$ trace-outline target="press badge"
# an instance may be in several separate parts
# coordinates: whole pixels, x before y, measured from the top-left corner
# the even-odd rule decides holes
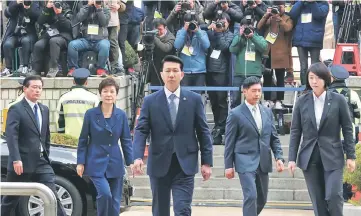
[[[292,7],[292,5],[290,4],[285,4],[285,12],[288,13],[291,11]]]
[[[162,13],[161,13],[157,11],[155,11],[154,14],[154,19],[161,18],[163,18]]]
[[[89,24],[88,27],[88,34],[93,35],[98,35],[99,30],[99,26],[94,24]]]
[[[245,54],[245,60],[248,61],[255,61],[256,59],[256,53],[252,51],[247,51]]]
[[[221,53],[221,51],[219,50],[213,50],[210,57],[214,59],[218,59]]]
[[[59,35],[59,31],[56,29],[51,29],[47,30],[48,35],[51,37],[58,35]]]
[[[267,41],[271,44],[273,45],[275,42],[278,36],[279,35],[271,32],[269,32],[266,38],[266,42]]]
[[[192,48],[192,52],[193,52],[193,48],[192,47],[184,46],[183,50],[182,48],[182,53],[188,56],[191,56],[192,53],[190,52],[190,48]]]
[[[26,23],[30,23],[30,18],[26,17],[24,19],[25,24]]]
[[[312,13],[308,13],[306,14],[302,14],[301,17],[301,23],[311,23],[312,21]]]

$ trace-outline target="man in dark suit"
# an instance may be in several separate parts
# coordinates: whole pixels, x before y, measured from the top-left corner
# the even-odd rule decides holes
[[[228,179],[234,178],[234,167],[239,176],[243,193],[243,215],[248,216],[257,216],[263,209],[267,201],[269,177],[267,173],[272,172],[272,160],[271,149],[274,155],[278,172],[282,172],[284,168],[283,152],[281,146],[274,123],[272,111],[259,104],[262,93],[262,88],[260,79],[254,76],[246,79],[243,84],[243,94],[245,95],[246,101],[232,110],[227,118],[225,138],[225,150],[224,154],[225,166],[225,174]]]
[[[55,175],[50,163],[49,156],[50,140],[49,117],[49,108],[37,102],[42,92],[43,82],[40,76],[27,76],[23,82],[23,88],[25,96],[23,100],[10,107],[7,118],[6,125],[6,139],[9,150],[9,155],[7,171],[7,182],[38,182],[47,185],[57,196],[56,188],[54,183],[55,179]],[[16,206],[19,200],[19,196],[4,196],[2,202],[1,211],[1,215],[10,215],[10,213]],[[58,216],[65,216],[66,214],[58,198]]]
[[[150,178],[153,199],[152,206],[153,216],[170,216],[170,193],[172,189],[173,200],[173,204],[175,216],[190,216],[192,199],[194,187],[194,179],[195,175],[198,171],[198,152],[201,151],[201,171],[204,180],[208,180],[211,174],[212,158],[212,143],[209,129],[207,123],[201,96],[193,92],[180,88],[180,82],[184,76],[182,60],[175,56],[166,56],[163,60],[163,69],[161,75],[165,85],[163,89],[145,97],[138,123],[136,127],[133,148],[134,165],[133,170],[135,174],[140,174],[143,164],[142,158],[143,158],[147,137],[151,135],[151,140],[147,165],[147,173]]]

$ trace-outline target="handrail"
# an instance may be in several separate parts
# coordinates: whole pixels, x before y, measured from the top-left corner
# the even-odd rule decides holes
[[[3,195],[29,196],[33,196],[32,195],[40,197],[44,203],[44,215],[49,216],[56,216],[57,214],[57,202],[56,197],[52,190],[48,187],[43,184],[38,183],[18,182],[0,182],[0,194]]]
[[[239,91],[239,87],[215,87],[197,86],[182,86],[182,89],[184,89],[196,91]],[[263,86],[262,91],[272,91],[276,92],[285,91],[304,91],[305,89],[306,88],[286,87],[264,87]],[[149,86],[149,89],[152,90],[159,90],[165,87],[161,86]]]

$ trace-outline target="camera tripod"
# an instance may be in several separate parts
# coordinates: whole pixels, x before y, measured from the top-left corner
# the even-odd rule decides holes
[[[134,128],[137,115],[137,110],[141,108],[145,94],[144,96],[145,91],[145,87],[148,81],[148,79],[150,72],[151,67],[153,68],[153,72],[156,73],[157,76],[161,84],[161,79],[158,73],[154,64],[153,51],[154,53],[154,47],[150,48],[145,46],[145,50],[143,52],[143,56],[141,62],[140,72],[138,74],[133,76],[132,78],[135,78],[135,82],[133,84],[133,95],[132,101],[131,116],[130,129],[133,130]]]

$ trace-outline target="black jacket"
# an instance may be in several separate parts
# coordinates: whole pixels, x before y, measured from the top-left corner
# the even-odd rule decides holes
[[[36,169],[38,161],[40,158],[40,143],[45,152],[44,156],[48,161],[50,163],[48,155],[49,155],[50,141],[49,114],[49,108],[39,103],[39,107],[42,117],[41,131],[39,131],[35,118],[34,112],[28,103],[25,98],[21,101],[11,106],[8,113],[6,124],[6,139],[9,150],[8,171],[14,171],[13,162],[21,160],[23,164],[23,169],[24,173],[32,173]]]
[[[67,5],[63,4],[63,8],[62,13],[57,15],[52,8],[49,8],[45,7],[42,12],[38,19],[38,23],[40,27],[43,31],[42,32],[42,38],[46,32],[46,28],[45,28],[44,24],[48,24],[53,30],[54,28],[58,30],[60,35],[69,41],[72,40],[72,31],[71,20],[68,18],[64,16],[65,7],[70,7]]]
[[[226,13],[229,15],[231,20],[229,28],[233,32],[234,23],[237,22],[241,22],[243,15],[241,8],[237,5],[231,2],[232,3],[228,3],[229,10],[228,10],[224,13]],[[213,20],[216,18],[217,12],[218,10],[222,10],[220,4],[217,4],[213,2],[208,4],[207,5],[204,10],[204,14],[203,12],[204,19]]]
[[[207,71],[210,72],[222,73],[226,73],[229,71],[229,67],[231,56],[229,49],[230,46],[232,42],[234,35],[230,30],[229,30],[225,32],[217,32],[210,30],[207,31],[207,32],[210,43],[210,48],[208,52],[207,61]],[[219,55],[218,59],[214,58],[211,57],[212,53],[214,50],[219,51],[221,51],[220,55]]]

